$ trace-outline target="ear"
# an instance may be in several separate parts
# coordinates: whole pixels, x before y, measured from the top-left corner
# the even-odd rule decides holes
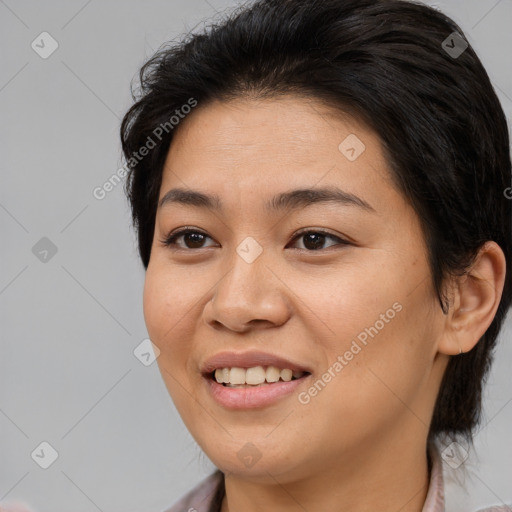
[[[500,303],[504,285],[506,270],[506,261],[503,251],[496,242],[488,241],[480,249],[471,267],[464,276],[454,278],[451,284],[453,300],[445,320],[445,328],[438,345],[438,352],[449,355],[456,355],[470,351],[478,342],[492,322]]]

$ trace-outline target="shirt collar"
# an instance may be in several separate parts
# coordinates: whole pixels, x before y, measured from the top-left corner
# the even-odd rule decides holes
[[[425,502],[423,507],[422,512],[445,512],[445,498],[444,491],[443,468],[439,451],[437,447],[434,443],[430,443],[428,449],[428,451],[432,466],[430,474],[430,482]]]

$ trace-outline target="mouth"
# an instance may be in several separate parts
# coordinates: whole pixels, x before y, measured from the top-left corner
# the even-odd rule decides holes
[[[205,361],[201,367],[201,371],[211,398],[219,405],[226,409],[233,410],[264,408],[291,397],[298,388],[306,385],[305,383],[312,374],[311,368],[305,366],[300,363],[280,355],[257,351],[235,352],[220,352]]]

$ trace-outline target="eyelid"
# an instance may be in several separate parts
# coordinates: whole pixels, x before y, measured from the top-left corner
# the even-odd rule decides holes
[[[305,234],[310,233],[320,234],[329,238],[336,239],[339,243],[335,245],[347,245],[352,244],[350,241],[340,236],[334,234],[324,228],[320,228],[308,227],[309,228],[304,228],[298,231],[293,235],[291,240],[292,242],[301,236]],[[328,246],[327,248],[314,251],[313,250],[301,249],[310,253],[320,253],[328,250],[329,248]],[[329,247],[334,247],[333,245]]]
[[[293,240],[299,236],[311,232],[329,236],[344,241],[341,237],[323,228],[307,227],[309,228],[303,228],[293,234],[292,239]]]
[[[174,230],[167,235],[162,239],[159,240],[164,246],[169,247],[172,245],[171,240],[192,232],[201,234],[208,238],[213,239],[212,237],[202,230],[197,228],[193,226],[183,226],[185,227],[178,228]],[[193,251],[194,249],[189,249],[185,248],[177,247],[176,250],[180,250],[180,249],[188,251]]]
[[[209,247],[202,247],[194,249],[184,248],[178,246],[171,241],[191,232],[201,234],[210,239],[214,240],[213,238],[201,229],[191,226],[184,226],[173,231],[159,241],[166,247],[178,251],[198,251],[201,249],[206,249]],[[354,243],[340,236],[334,234],[324,228],[306,227],[308,228],[303,228],[293,234],[291,238],[291,243],[305,234],[311,233],[320,234],[326,237],[337,240],[339,243],[334,245],[340,245],[344,246],[353,244]],[[316,250],[310,250],[299,248],[295,248],[295,249],[308,252],[309,253],[321,253],[334,246],[329,246],[327,248]]]

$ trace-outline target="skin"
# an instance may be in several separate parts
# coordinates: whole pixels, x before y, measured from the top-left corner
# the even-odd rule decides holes
[[[309,99],[289,96],[268,100],[241,99],[198,106],[177,128],[166,160],[159,198],[174,187],[185,187],[220,196],[224,211],[216,213],[197,206],[169,204],[157,210],[154,240],[144,288],[144,314],[150,338],[161,351],[158,362],[165,384],[187,428],[214,464],[226,474],[226,493],[221,512],[274,510],[287,511],[421,511],[429,484],[426,448],[428,429],[440,383],[450,356],[470,350],[491,323],[499,303],[505,274],[504,254],[493,241],[484,245],[469,276],[447,283],[453,306],[444,316],[432,288],[425,243],[417,215],[393,184],[378,136],[356,120]],[[206,359],[221,351],[243,351],[251,349],[269,351],[309,365],[313,373],[296,392],[265,408],[231,411],[214,402],[199,369]],[[334,185],[370,203],[374,212],[349,204],[319,203],[295,210],[269,214],[262,205],[275,194],[297,188],[314,188]],[[308,390],[366,328],[372,326],[397,302],[403,307],[307,405],[299,402],[297,393]],[[161,242],[169,233],[187,225],[207,235],[200,245],[182,236],[170,248]],[[356,134],[367,148],[355,161],[350,161],[337,147],[350,134]],[[250,235],[264,250],[250,265],[236,253],[237,246]],[[323,229],[348,243],[326,237],[317,251],[305,236],[295,237],[300,228]],[[262,457],[250,467],[243,464],[237,453],[250,441]]]

